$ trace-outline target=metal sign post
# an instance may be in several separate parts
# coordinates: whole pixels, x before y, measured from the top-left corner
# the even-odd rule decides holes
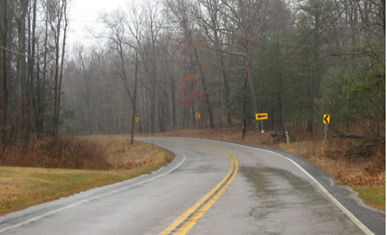
[[[199,121],[198,122],[196,130],[196,135],[198,136],[199,129],[200,125],[201,113],[200,112],[196,112],[195,114],[195,118]]]
[[[290,142],[289,132],[287,131],[285,131],[286,143],[289,144]]]
[[[261,133],[264,134],[263,120],[259,121],[261,122]]]
[[[327,140],[328,128],[328,124],[324,124],[324,145],[323,143],[324,147],[323,146],[324,151],[325,151],[327,147]]]

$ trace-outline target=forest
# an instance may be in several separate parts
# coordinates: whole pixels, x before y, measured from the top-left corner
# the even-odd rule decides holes
[[[0,107],[1,155],[10,146],[19,146],[47,136],[105,134],[146,133],[153,133],[181,129],[206,129],[238,127],[243,138],[247,130],[261,128],[255,120],[255,113],[267,112],[270,118],[265,123],[265,129],[281,131],[297,127],[312,137],[323,131],[322,116],[326,112],[333,116],[329,128],[339,137],[367,140],[384,146],[385,140],[385,0],[176,0],[142,1],[134,6],[103,13],[100,18],[105,30],[94,34],[97,45],[75,45],[70,50],[66,40],[72,24],[78,24],[69,20],[71,0],[0,0]],[[200,120],[194,117],[198,111],[201,115]]]

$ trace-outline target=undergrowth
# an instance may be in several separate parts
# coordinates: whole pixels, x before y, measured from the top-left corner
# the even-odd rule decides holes
[[[96,135],[92,136],[83,136],[48,138],[41,139],[27,145],[20,147],[10,147],[5,151],[4,156],[3,165],[8,166],[36,167],[53,168],[82,169],[104,170],[115,169],[131,169],[154,166],[167,163],[173,160],[174,155],[168,151],[144,142],[136,142],[132,146],[130,143],[130,137],[123,135]]]
[[[9,147],[4,153],[3,165],[12,166],[36,167],[55,168],[89,169],[108,169],[110,166],[105,158],[105,153],[101,145],[83,138],[75,137],[58,137],[54,138],[44,138],[19,147],[13,146]]]

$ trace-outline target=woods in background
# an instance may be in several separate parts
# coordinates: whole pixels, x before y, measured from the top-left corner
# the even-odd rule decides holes
[[[80,134],[111,133],[130,133],[133,113],[133,104],[137,104],[136,113],[141,121],[136,124],[137,132],[152,133],[184,128],[218,128],[236,126],[255,128],[254,113],[259,112],[268,112],[270,117],[268,123],[270,129],[283,130],[291,126],[305,129],[311,135],[321,130],[322,113],[332,113],[332,127],[341,137],[366,138],[384,143],[385,115],[385,1],[379,0],[226,0],[177,0],[143,1],[131,9],[119,9],[104,14],[101,18],[106,30],[96,38],[102,42],[91,47],[75,46],[65,62],[66,35],[68,24],[68,9],[66,0],[1,0],[0,6],[1,28],[1,98],[1,128],[2,146],[19,141],[23,142],[46,134],[55,136],[60,132]],[[138,56],[138,76],[137,99],[134,99],[136,52]],[[195,112],[201,112],[201,119],[195,119]]]
[[[0,104],[1,157],[7,146],[15,144],[19,147],[33,139],[46,135],[58,136],[61,120],[61,111],[62,85],[64,70],[67,27],[69,23],[68,16],[68,6],[66,0],[0,0],[0,79],[1,83]]]

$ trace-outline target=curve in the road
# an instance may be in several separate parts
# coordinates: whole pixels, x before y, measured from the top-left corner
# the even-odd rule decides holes
[[[225,155],[230,158],[231,167],[227,175],[209,192],[202,198],[191,207],[187,210],[179,217],[169,226],[165,230],[160,233],[160,235],[177,234],[186,234],[197,222],[210,208],[220,197],[229,186],[235,178],[239,170],[239,162],[237,157],[227,152],[204,145],[195,143],[190,143],[192,144],[213,151],[221,153]]]
[[[341,187],[333,183],[333,179],[305,160],[289,154],[270,149],[266,151],[264,149],[212,140],[191,138],[144,138],[144,140],[174,152],[176,156],[172,163],[156,172],[120,183],[92,190],[0,217],[0,232],[6,229],[9,234],[146,234],[157,234],[163,230],[168,234],[172,233],[213,234],[260,234],[264,233],[293,234],[308,233],[349,234],[347,235],[372,233],[361,227],[333,201],[329,194],[358,219],[375,234],[384,234],[384,215],[352,204],[352,196],[345,193]]]
[[[384,227],[382,230],[378,227],[371,227],[374,229],[371,229],[362,222],[358,217],[359,212],[355,216],[344,204],[343,206],[342,198],[338,199],[337,191],[338,186],[333,187],[333,185],[328,189],[325,184],[321,183],[319,178],[317,179],[313,174],[308,171],[311,169],[305,169],[305,164],[300,163],[297,161],[298,157],[278,150],[274,149],[261,148],[244,144],[237,143],[231,142],[227,143],[237,146],[243,146],[252,150],[257,150],[265,152],[271,154],[276,157],[288,160],[290,162],[302,171],[309,179],[313,181],[320,190],[340,209],[343,213],[347,215],[350,220],[360,229],[367,235],[376,234],[380,234],[384,232]],[[350,200],[344,199],[345,204],[349,204]],[[365,207],[363,209],[366,211],[374,211]],[[207,140],[205,141],[219,142],[215,140]],[[195,138],[185,138],[188,139],[197,139]],[[371,230],[373,230],[377,230],[375,232]],[[382,213],[381,211],[377,213]],[[364,216],[362,218],[364,221]]]
[[[28,208],[19,212],[11,213],[1,218],[0,219],[0,234],[5,232],[31,223],[41,219],[55,214],[85,203],[113,194],[117,193],[124,190],[138,186],[157,179],[164,176],[169,174],[173,171],[180,167],[184,162],[187,157],[183,154],[179,153],[179,157],[175,157],[175,159],[170,163],[168,167],[162,168],[154,172],[121,182],[114,184],[101,187],[84,192],[79,195],[70,196],[69,199],[71,201],[73,197],[80,196],[80,197],[84,196],[86,198],[78,200],[74,199],[76,201],[68,204],[58,205],[55,203],[60,204],[60,199],[50,202]],[[50,209],[46,212],[40,213],[42,211],[47,210],[43,207],[54,208],[56,209]],[[1,228],[2,223],[10,223],[10,225]],[[12,223],[13,220],[21,220],[21,222]],[[89,196],[86,194],[92,193],[93,195],[95,190],[95,195]],[[34,216],[35,212],[39,215]],[[25,217],[27,218],[25,220],[21,219]],[[64,198],[65,200],[68,198]]]

